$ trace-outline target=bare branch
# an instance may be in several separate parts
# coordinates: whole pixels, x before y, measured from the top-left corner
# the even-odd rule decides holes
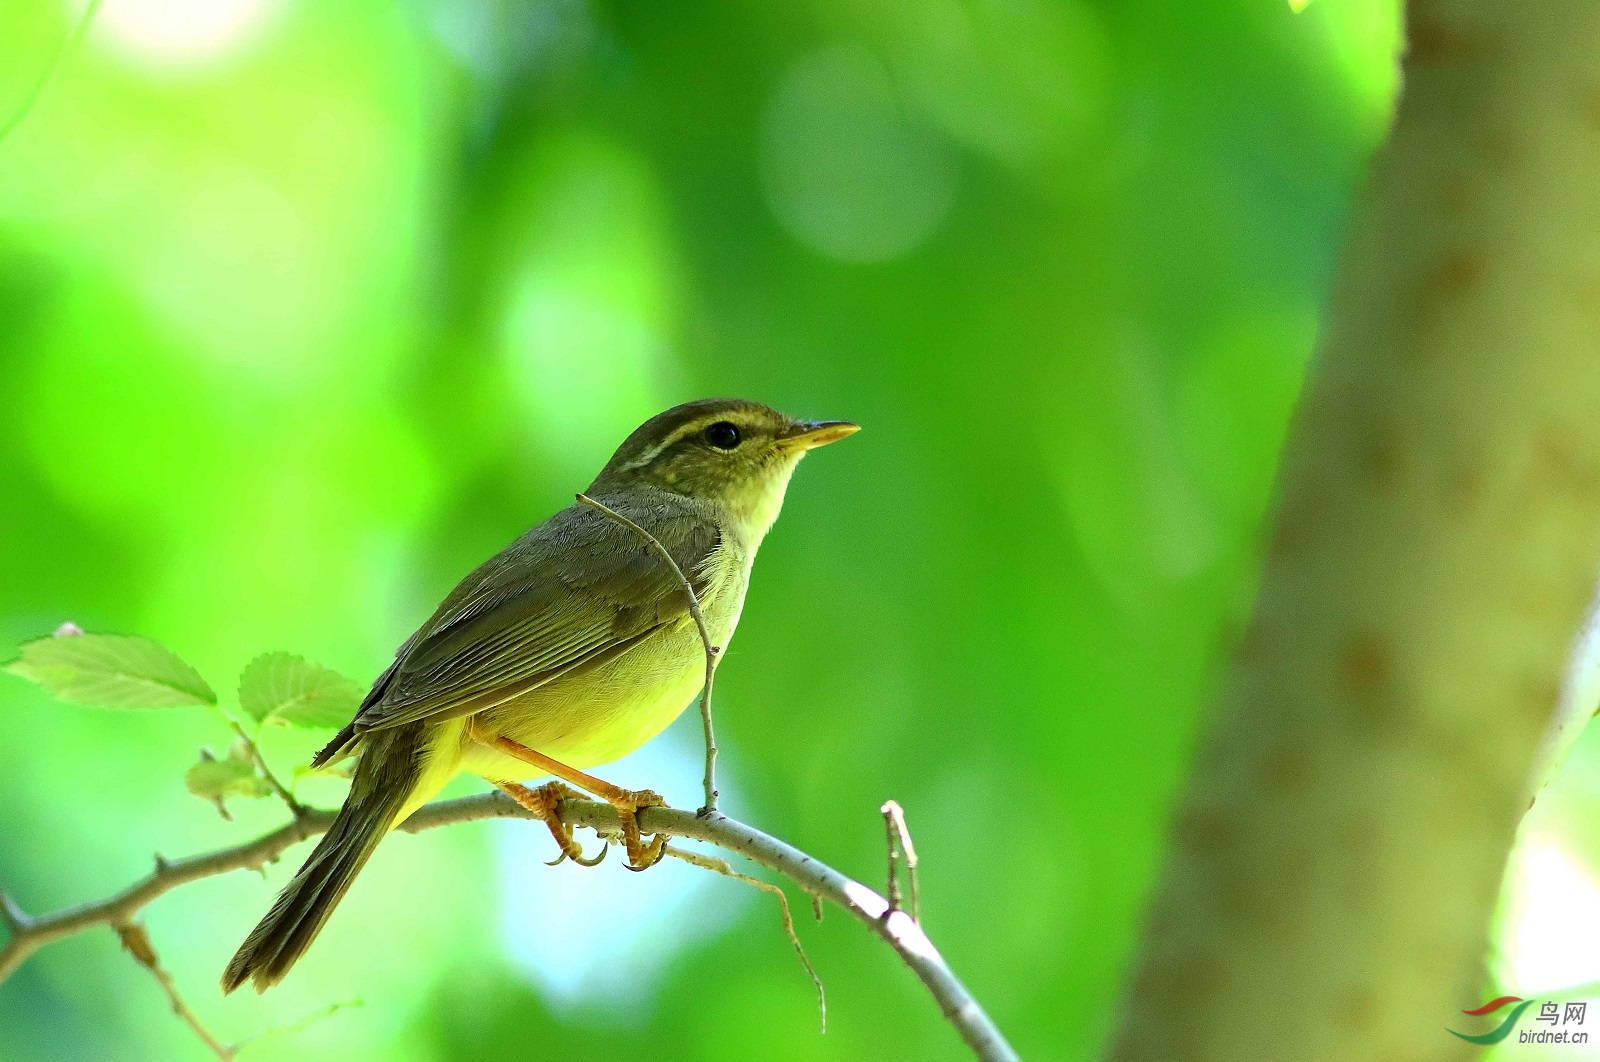
[[[717,812],[702,816],[676,809],[651,807],[641,810],[638,823],[643,831],[706,841],[741,855],[791,879],[804,891],[823,897],[845,909],[891,946],[931,993],[945,1015],[980,1060],[1014,1060],[1018,1057],[979,1003],[958,980],[925,932],[907,912],[890,910],[885,897],[780,840]],[[571,825],[615,829],[616,813],[610,805],[585,802],[562,802],[563,818]]]
[[[578,502],[594,509],[638,535],[646,544],[670,569],[679,581],[688,598],[690,611],[698,630],[705,651],[705,677],[700,703],[705,742],[704,803],[700,814],[716,812],[719,793],[715,788],[714,773],[717,750],[714,734],[711,700],[715,672],[722,648],[713,644],[704,621],[698,598],[692,585],[671,555],[655,536],[638,524],[585,494],[580,493],[575,496]]]
[[[182,997],[171,974],[162,965],[146,930],[142,924],[130,921],[118,923],[113,926],[125,951],[154,977],[166,995],[175,1015],[186,1024],[214,1055],[225,1062],[232,1062],[239,1049],[222,1044],[204,1025]]]
[[[780,886],[737,871],[725,860],[667,844],[664,849],[665,854],[718,874],[746,883],[776,896],[779,902],[783,928],[817,991],[820,1016],[820,1031],[825,1035],[827,1027],[827,1010],[824,984],[807,955],[798,935],[786,894]]]
[[[334,812],[309,809],[303,817],[245,844],[181,860],[159,862],[153,872],[111,897],[45,916],[29,917],[11,902],[8,923],[15,921],[10,938],[0,952],[0,983],[7,979],[26,958],[45,945],[93,927],[131,921],[138,911],[156,898],[181,885],[234,870],[261,867],[296,842],[320,834],[332,824]]]
[[[960,982],[916,921],[904,911],[892,910],[885,897],[790,845],[718,812],[701,813],[663,807],[645,807],[637,813],[642,832],[707,841],[789,878],[806,892],[838,904],[886,942],[922,982],[975,1055],[985,1062],[1010,1062],[1018,1057],[979,1003]],[[246,844],[168,863],[112,897],[44,916],[30,917],[7,902],[8,923],[17,927],[0,953],[0,983],[30,955],[47,944],[93,927],[129,922],[144,905],[182,884],[238,869],[260,867],[297,842],[325,832],[333,822],[334,812],[308,808],[303,816]],[[458,823],[499,818],[537,818],[504,794],[497,792],[433,802],[418,810],[397,829],[413,834]],[[586,800],[563,800],[557,808],[566,824],[613,835],[622,829],[616,810],[612,805]]]
[[[911,912],[914,920],[920,923],[920,909],[916,875],[917,857],[903,811],[898,802],[891,799],[879,807],[885,821],[888,865],[887,882],[888,899],[891,910],[901,910],[901,898],[897,870],[897,852],[904,855],[911,903]]]
[[[31,920],[15,903],[7,893],[0,891],[0,925],[4,925],[8,932],[9,937],[13,938],[31,928]]]

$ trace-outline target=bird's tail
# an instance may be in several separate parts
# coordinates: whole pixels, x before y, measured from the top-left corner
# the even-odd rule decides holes
[[[225,995],[251,979],[258,993],[278,983],[308,949],[380,841],[395,824],[417,782],[420,727],[414,726],[373,733],[356,769],[350,796],[315,849],[234,955],[222,976],[221,987]]]

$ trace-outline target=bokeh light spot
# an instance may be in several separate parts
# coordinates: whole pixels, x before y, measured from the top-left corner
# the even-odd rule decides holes
[[[1517,859],[1512,876],[1511,910],[1503,938],[1507,975],[1504,980],[1525,996],[1600,980],[1600,885],[1560,847],[1547,841],[1528,846]]]
[[[104,39],[129,58],[156,66],[189,66],[230,55],[256,37],[278,8],[278,0],[103,0],[95,16],[97,32]]]
[[[541,456],[571,478],[591,476],[632,428],[666,405],[676,371],[668,338],[677,297],[669,282],[670,244],[663,226],[654,178],[636,155],[604,140],[571,134],[541,145],[527,171],[528,211],[514,223],[523,230],[507,239],[518,262],[508,284],[501,339],[513,392],[528,411],[527,425]]]
[[[958,173],[955,155],[937,134],[906,110],[885,67],[861,45],[830,47],[801,58],[788,69],[769,103],[760,135],[760,166],[766,194],[773,212],[797,239],[819,253],[842,261],[873,262],[897,258],[925,240],[946,217],[954,197]]]

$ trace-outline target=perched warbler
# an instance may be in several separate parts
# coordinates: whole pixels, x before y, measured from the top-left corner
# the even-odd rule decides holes
[[[513,781],[533,773],[554,775],[618,806],[631,866],[639,869],[660,857],[662,838],[644,845],[635,823],[638,808],[662,802],[653,792],[620,789],[580,770],[617,759],[653,738],[689,705],[704,680],[704,649],[681,581],[636,532],[587,504],[573,504],[530,530],[465,578],[399,651],[352,719],[315,758],[314,767],[351,754],[358,757],[348,798],[325,836],[230,961],[221,981],[225,993],[252,979],[258,992],[280,981],[311,944],[381,839],[461,771],[481,774],[546,819],[566,855],[582,856],[554,809],[569,791],[558,782],[530,791]],[[726,646],[740,615],[756,550],[777,517],[793,470],[805,452],[855,433],[852,422],[800,422],[757,402],[711,398],[678,406],[647,420],[624,441],[585,494],[654,535],[693,586],[713,645]]]

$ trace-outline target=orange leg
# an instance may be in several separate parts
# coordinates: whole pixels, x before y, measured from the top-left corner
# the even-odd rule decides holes
[[[574,838],[570,829],[561,819],[556,806],[563,799],[581,797],[580,793],[558,781],[552,781],[533,790],[516,782],[492,782],[521,806],[537,815],[548,827],[561,852],[560,856],[548,865],[556,865],[568,858],[583,866],[597,866],[605,857],[608,847],[603,845],[598,856],[591,859],[585,857],[581,847]]]
[[[650,806],[665,806],[665,801],[657,794],[648,790],[627,790],[576,769],[503,736],[492,737],[481,734],[469,724],[469,733],[473,739],[578,787],[613,805],[617,810],[628,855],[629,870],[643,870],[658,863],[665,854],[666,836],[656,835],[647,844],[642,839],[637,822],[638,809]],[[556,820],[552,804],[548,821]]]

